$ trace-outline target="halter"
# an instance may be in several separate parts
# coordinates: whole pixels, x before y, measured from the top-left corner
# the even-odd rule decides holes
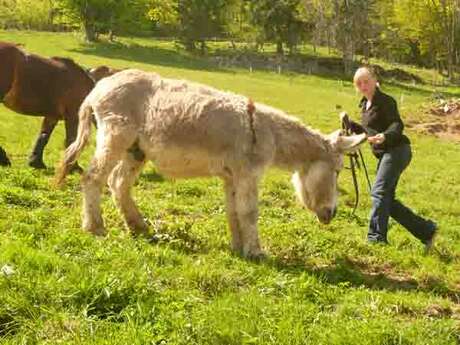
[[[360,149],[358,149],[357,152],[349,153],[347,155],[350,161],[350,170],[351,170],[354,187],[356,197],[355,199],[355,203],[353,208],[352,215],[355,215],[359,202],[359,185],[358,185],[356,169],[360,170],[362,166],[364,171],[368,186],[370,192],[372,188],[368,172],[363,155]],[[346,114],[342,119],[342,129],[347,137],[348,136],[352,135],[350,120]]]

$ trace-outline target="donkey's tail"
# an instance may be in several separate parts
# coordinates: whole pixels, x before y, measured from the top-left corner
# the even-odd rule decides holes
[[[66,177],[69,173],[73,164],[76,162],[87,143],[90,137],[92,121],[93,109],[87,99],[85,99],[80,108],[79,113],[79,121],[77,137],[75,141],[66,149],[63,160],[61,161],[60,165],[57,170],[55,177],[55,182],[57,186],[62,185]]]

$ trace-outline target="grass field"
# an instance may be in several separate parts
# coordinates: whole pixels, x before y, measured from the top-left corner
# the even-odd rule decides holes
[[[424,257],[422,245],[396,223],[391,225],[389,246],[368,246],[365,241],[370,198],[363,192],[357,216],[352,217],[350,207],[354,200],[350,174],[346,170],[341,176],[341,206],[337,217],[329,227],[319,225],[312,215],[297,205],[287,172],[272,171],[262,180],[260,195],[260,230],[263,246],[269,254],[267,260],[259,263],[244,260],[231,254],[223,200],[222,183],[216,179],[177,181],[162,180],[150,163],[137,183],[135,194],[141,209],[149,220],[158,239],[157,244],[132,238],[126,233],[120,216],[106,192],[103,205],[110,236],[98,240],[80,230],[80,205],[79,176],[72,176],[64,189],[56,190],[50,185],[54,169],[35,171],[27,167],[26,161],[40,126],[40,119],[15,114],[0,105],[0,143],[12,157],[13,167],[0,170],[0,272],[0,344],[383,344],[460,344],[460,145],[408,132],[413,143],[414,160],[403,176],[399,190],[400,198],[424,216],[434,218],[440,225],[439,241],[433,254]],[[338,128],[336,105],[340,105],[356,117],[358,97],[349,81],[323,77],[216,68],[205,61],[176,50],[172,43],[143,39],[124,39],[116,44],[83,45],[78,36],[68,34],[0,31],[0,39],[23,43],[29,51],[48,56],[69,56],[86,67],[105,64],[115,67],[135,67],[172,77],[190,79],[237,92],[280,108],[325,132]],[[416,118],[419,105],[428,101],[433,91],[429,86],[400,85],[389,85],[384,89],[397,98],[404,118]],[[45,162],[52,168],[62,155],[63,128],[60,124],[45,152]],[[365,154],[373,175],[376,163],[366,147]],[[460,88],[448,87],[438,91],[460,96]],[[85,166],[93,149],[87,149],[81,162]]]

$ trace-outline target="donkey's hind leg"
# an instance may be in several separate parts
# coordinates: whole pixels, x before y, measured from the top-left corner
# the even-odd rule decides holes
[[[82,187],[84,195],[83,202],[83,228],[97,235],[105,235],[105,230],[100,207],[102,186],[104,186],[110,173],[123,157],[126,151],[132,143],[128,138],[134,134],[127,129],[122,131],[123,135],[112,135],[109,130],[105,133],[98,133],[96,152],[91,162],[88,170],[84,175],[82,181]]]
[[[114,200],[124,217],[128,228],[135,234],[143,234],[147,233],[148,227],[137,207],[130,193],[132,186],[137,178],[143,167],[145,162],[143,159],[136,159],[134,155],[130,152],[125,154],[124,159],[118,163],[109,176],[108,182]]]

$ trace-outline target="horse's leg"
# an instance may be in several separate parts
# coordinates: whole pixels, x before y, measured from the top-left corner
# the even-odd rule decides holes
[[[78,127],[78,118],[75,116],[67,116],[65,119],[65,132],[66,130],[65,146],[66,148],[75,141],[77,135]],[[79,166],[78,162],[75,162],[70,169],[71,172],[75,172],[82,173],[83,169]],[[78,111],[74,112],[78,114]]]
[[[5,150],[0,146],[0,166],[11,166],[11,163],[9,159]]]
[[[243,247],[242,242],[242,236],[237,213],[236,208],[236,191],[234,186],[233,177],[226,177],[224,180],[225,185],[226,203],[226,210],[229,226],[231,233],[231,247],[233,251],[237,253],[242,254]]]
[[[42,122],[42,126],[34,147],[32,153],[29,158],[29,166],[39,169],[46,169],[46,166],[43,161],[43,153],[44,149],[47,144],[52,133],[58,121],[58,119],[54,117],[45,117]]]
[[[109,176],[108,182],[114,200],[124,217],[127,225],[134,234],[143,234],[147,233],[148,227],[137,207],[130,193],[131,188],[143,167],[145,161],[136,159],[131,153],[127,153],[124,159],[118,163]]]
[[[263,254],[260,244],[257,226],[258,216],[258,189],[257,185],[258,181],[258,177],[251,174],[243,174],[235,177],[234,181],[235,191],[235,199],[236,211],[240,227],[240,231],[242,243],[242,252],[245,257],[254,258],[260,258]]]

